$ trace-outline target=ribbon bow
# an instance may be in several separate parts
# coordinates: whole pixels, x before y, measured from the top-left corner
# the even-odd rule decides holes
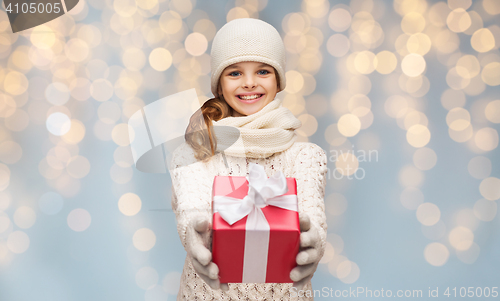
[[[247,194],[243,200],[225,196],[214,196],[214,212],[219,212],[220,216],[229,224],[231,225],[248,215],[246,230],[266,229],[267,220],[262,212],[261,208],[271,205],[289,210],[298,211],[297,206],[297,195],[284,195],[288,190],[286,178],[280,170],[268,179],[264,169],[261,165],[250,163],[249,170],[249,175],[246,177],[249,184],[249,189]]]

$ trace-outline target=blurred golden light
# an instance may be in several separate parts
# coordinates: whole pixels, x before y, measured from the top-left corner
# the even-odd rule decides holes
[[[289,93],[296,93],[302,89],[304,84],[304,79],[302,75],[302,74],[297,71],[293,70],[289,70],[291,71],[286,72],[285,77],[286,75],[286,80],[287,84],[285,90]]]
[[[328,264],[328,270],[332,276],[337,277],[337,268],[341,262],[347,260],[347,257],[346,257],[342,255],[334,255],[334,256],[330,262]],[[335,253],[339,254],[342,252],[338,251]],[[334,248],[335,250],[335,246],[333,246]]]
[[[122,16],[127,17],[132,17],[137,11],[137,6],[136,1],[132,0],[114,0],[113,3],[113,7],[116,12],[117,13]]]
[[[19,231],[14,231],[10,233],[7,239],[7,246],[10,251],[14,253],[19,254],[23,253],[28,249],[30,244],[30,240],[28,236],[25,232],[21,231],[17,230]]]
[[[306,12],[309,15],[314,18],[321,18],[325,16],[328,13],[330,4],[329,1],[323,0],[309,0],[311,1],[306,1],[302,2],[302,10]]]
[[[324,254],[319,263],[323,264],[327,264],[329,262],[334,258],[335,252],[335,251],[332,245],[328,242],[326,242]]]
[[[400,201],[403,206],[404,207],[410,210],[415,210],[419,207],[418,206],[422,204],[424,200],[424,196],[422,192],[417,188],[413,187],[406,187],[402,192],[400,196]]]
[[[359,162],[357,158],[353,154],[349,153],[342,153],[338,158],[336,162],[335,161],[336,170],[341,174],[345,176],[349,176],[355,173],[357,170],[359,166]]]
[[[426,62],[422,55],[411,53],[404,57],[401,63],[401,66],[402,70],[407,76],[414,77],[421,75],[424,71],[426,67]]]
[[[481,200],[476,201],[473,208],[474,214],[476,217],[482,221],[491,221],[496,217],[497,211],[497,206],[496,202],[488,200],[483,199],[479,199]]]
[[[372,85],[371,81],[370,80],[367,76],[363,75],[356,75],[358,76],[353,76],[349,79],[348,86],[349,92],[352,94],[361,94],[366,95],[370,92]]]
[[[241,7],[232,7],[227,14],[226,18],[226,22],[229,22],[235,19],[244,18],[249,18],[250,16],[249,12],[245,9]]]
[[[431,47],[431,40],[428,35],[427,35],[423,33],[417,33],[412,35],[407,39],[406,46],[409,53],[415,53],[423,56],[424,55],[428,53]]]
[[[482,28],[483,28],[484,24],[482,19],[480,15],[475,11],[469,11],[468,13],[471,19],[471,25],[464,33],[468,35],[471,35],[478,30]]]
[[[474,242],[472,242],[472,245],[466,250],[456,250],[457,258],[463,262],[467,264],[472,264],[475,262],[479,255],[480,251],[480,247]]]
[[[457,34],[447,29],[444,29],[437,34],[438,35],[433,36],[433,42],[432,44],[436,46],[437,50],[442,53],[447,54],[454,52],[459,46],[460,42],[460,40]]]
[[[461,8],[465,10],[469,8],[472,4],[472,0],[448,0],[448,5],[450,9],[454,9]]]
[[[430,9],[427,14],[427,16],[432,24],[438,27],[442,27],[442,26],[446,25],[446,19],[448,15],[451,10],[445,2],[436,2]]]
[[[465,78],[461,76],[458,72],[456,67],[450,68],[446,76],[446,81],[449,87],[456,90],[464,89],[471,82],[470,78]]]
[[[76,232],[80,232],[84,231],[90,226],[91,222],[91,217],[90,213],[86,210],[81,208],[78,208],[73,210],[68,214],[67,219],[67,223],[70,229],[71,229]]]
[[[101,78],[92,82],[91,86],[90,87],[90,92],[93,98],[97,100],[102,102],[108,100],[113,96],[114,90],[113,86],[110,81],[107,80],[107,79]]]
[[[489,177],[487,178],[482,180],[479,187],[480,192],[482,196],[486,199],[490,201],[494,201],[500,198],[500,179],[499,179],[495,177]]]
[[[421,229],[424,236],[429,239],[434,240],[439,240],[445,236],[446,232],[446,227],[443,221],[439,220],[435,225],[429,226],[421,225]]]
[[[434,266],[442,266],[446,263],[448,259],[450,254],[448,249],[447,249],[445,245],[441,244],[442,243],[432,242],[434,243],[430,243],[425,247],[424,252],[424,257],[428,263]]]
[[[66,170],[71,177],[78,179],[85,177],[89,172],[90,170],[90,163],[88,159],[82,156],[78,155],[79,156],[72,157],[67,163]]]
[[[126,77],[120,77],[115,83],[114,87],[115,95],[121,99],[123,100],[127,100],[133,98],[137,93],[138,87],[139,89],[138,84],[136,80],[130,77],[124,76]]]
[[[124,193],[120,198],[118,202],[118,207],[121,213],[122,213],[127,216],[133,216],[135,215],[141,210],[142,204],[140,197],[133,193]]]
[[[217,31],[215,24],[210,20],[208,19],[201,19],[197,21],[193,27],[193,32],[198,32],[204,35],[207,40],[207,41],[211,41],[215,35]]]
[[[473,48],[475,50],[482,53],[487,52],[494,48],[495,46],[495,39],[492,33],[489,29],[485,28],[482,28],[473,33],[473,34],[471,38],[471,45]]]
[[[492,62],[485,66],[481,74],[482,80],[488,85],[492,86],[496,86],[500,85],[500,62]]]
[[[54,46],[57,40],[57,38],[53,29],[48,26],[42,24],[35,27],[33,29],[30,36],[29,37],[32,44],[36,47],[42,49],[49,49]]]
[[[153,231],[147,228],[141,228],[134,233],[133,238],[133,244],[138,250],[143,251],[148,251],[152,249],[156,243],[156,236]]]
[[[459,107],[451,109],[448,113],[447,112],[446,119],[447,125],[452,129],[456,131],[461,131],[468,127],[470,124],[471,119],[470,114],[466,109]]]
[[[291,13],[286,16],[283,21],[283,29],[288,33],[291,35],[300,35],[305,33],[309,27],[310,23],[307,16],[303,13]]]
[[[13,141],[2,141],[4,142],[0,142],[0,161],[1,161],[8,164],[13,164],[17,162],[21,159],[23,152],[22,147],[17,143]]]
[[[341,57],[345,55],[346,55],[349,50],[350,46],[350,41],[348,37],[342,34],[334,34],[328,39],[327,44],[327,49],[330,54],[335,57]]]
[[[131,167],[134,163],[130,147],[126,146],[122,147],[120,146],[119,148],[118,146],[114,152],[113,157],[116,164],[121,167]]]
[[[29,115],[24,110],[20,109],[18,109],[10,116],[5,119],[5,127],[10,130],[15,132],[19,132],[24,130],[29,124]]]
[[[471,55],[464,55],[457,61],[456,66],[456,70],[458,74],[464,78],[472,78],[479,74],[481,68],[479,62],[475,56]]]
[[[179,13],[173,10],[169,10],[171,11],[166,11],[162,13],[159,19],[159,23],[161,30],[167,34],[172,35],[178,32],[182,29],[183,23],[182,19]]]
[[[342,194],[338,193],[332,193],[325,198],[325,205],[327,213],[332,214],[330,215],[337,216],[342,215],[347,209],[348,204],[346,199]]]
[[[372,73],[375,69],[377,65],[377,61],[376,57],[374,53],[370,51],[362,51],[357,53],[354,59],[354,67],[356,71],[362,74],[368,74]]]
[[[73,38],[71,39],[65,43],[65,45],[64,49],[66,57],[70,60],[74,62],[81,62],[85,60],[89,55],[90,51],[88,44],[84,41],[78,38]]]
[[[85,129],[85,125],[80,121],[76,119],[72,119],[70,129],[62,137],[65,142],[69,144],[76,144],[78,143],[84,138],[86,130]]]
[[[5,233],[9,228],[12,229],[12,225],[10,220],[6,213],[0,212],[0,233]],[[11,231],[10,229],[9,233]]]
[[[62,169],[57,169],[52,167],[48,164],[46,159],[45,158],[40,161],[40,162],[38,166],[38,169],[40,173],[44,178],[49,179],[55,179],[61,175],[62,171]],[[1,176],[2,175],[2,171],[0,169],[0,183],[1,185],[3,180]],[[2,186],[0,185],[0,189]]]
[[[485,109],[485,115],[487,119],[491,122],[496,123],[500,123],[500,100],[495,100],[490,102],[489,102]]]
[[[437,223],[440,219],[441,214],[439,209],[438,206],[432,203],[424,203],[420,205],[419,205],[416,211],[416,216],[418,221],[424,225],[429,226],[431,226]]]
[[[31,228],[34,224],[36,220],[36,214],[34,210],[30,207],[26,206],[21,206],[16,209],[16,210],[13,215],[13,220],[16,225],[20,228],[25,229]]]
[[[450,243],[455,249],[460,250],[466,250],[470,248],[472,244],[474,239],[474,235],[472,231],[468,228],[462,226],[458,226],[451,230],[449,234],[448,239]]]
[[[144,52],[139,48],[132,47],[125,50],[122,56],[122,61],[124,66],[128,69],[137,71],[141,70],[144,66],[146,62],[146,58]]]
[[[431,149],[426,147],[424,147],[416,150],[413,156],[413,161],[416,167],[421,170],[429,170],[435,166],[437,162],[437,156],[434,150]]]
[[[61,112],[56,112],[51,114],[47,117],[46,126],[48,131],[52,134],[57,136],[61,136],[67,133],[68,133],[71,128],[71,121],[69,117],[65,114]]]
[[[114,127],[111,134],[113,141],[117,144],[121,146],[126,146],[130,144],[133,140],[135,136],[135,134],[132,128],[126,123],[120,123]]]
[[[447,18],[447,24],[449,29],[454,32],[463,32],[467,30],[471,25],[472,23],[471,18],[467,12],[462,8],[457,8],[450,12]]]
[[[492,168],[491,160],[489,158],[482,156],[476,156],[469,161],[468,166],[468,170],[471,176],[477,179],[483,179],[487,177],[491,174]]]
[[[495,15],[500,14],[500,4],[498,1],[494,0],[483,0],[482,3],[485,12],[491,15]]]
[[[474,214],[474,213],[473,209],[469,208],[466,208],[459,210],[454,217],[455,223],[458,226],[462,226],[474,231],[478,228],[479,224],[479,221]]]
[[[376,68],[377,71],[382,74],[388,74],[394,71],[397,66],[397,59],[393,52],[383,50],[385,51],[383,51],[379,52],[376,56],[377,65]]]
[[[423,0],[395,0],[393,4],[394,9],[398,14],[403,15],[407,14],[411,12],[415,12],[423,14],[427,9],[427,1]]]
[[[406,137],[408,142],[411,146],[419,148],[425,146],[430,140],[431,135],[430,132],[426,126],[419,124],[415,124],[408,129]]]
[[[318,123],[316,119],[313,115],[307,114],[302,114],[297,118],[301,121],[302,125],[298,130],[297,128],[297,132],[299,135],[308,137],[312,135],[316,132],[318,127]]]
[[[352,114],[344,114],[344,115],[340,117],[337,124],[339,132],[343,135],[347,137],[351,137],[354,136],[360,131],[361,127],[361,123],[359,119],[356,115]]]
[[[337,270],[337,275],[339,279],[340,280],[344,283],[349,284],[351,284],[355,282],[359,279],[360,274],[360,270],[358,265],[354,262],[349,260],[344,260],[338,265]]]
[[[424,180],[424,173],[415,167],[411,165],[406,165],[400,170],[399,175],[399,181],[403,187],[418,187],[421,185]]]
[[[299,59],[299,66],[305,71],[312,73],[316,73],[319,69],[321,67],[322,61],[322,55],[320,51],[316,48],[309,47],[300,54]]]
[[[0,191],[0,211],[5,211],[10,206],[11,202],[11,198],[10,194],[7,193],[2,191],[1,193]]]
[[[333,146],[338,146],[342,144],[346,141],[347,138],[340,133],[338,127],[337,123],[336,123],[329,125],[325,130],[325,135],[324,133],[325,139],[326,141]]]
[[[13,95],[19,95],[24,93],[28,88],[29,82],[25,75],[17,71],[11,71],[6,74],[6,75],[3,81],[3,87],[5,91]]]
[[[108,101],[101,103],[98,108],[97,113],[100,120],[105,123],[112,124],[116,123],[120,118],[121,116],[121,110],[120,105],[114,102]]]
[[[484,151],[490,151],[494,149],[498,146],[499,140],[498,132],[494,129],[489,127],[485,127],[477,131],[475,135],[474,141],[478,148]]]
[[[283,102],[283,106],[287,108],[295,115],[297,115],[304,111],[306,105],[305,100],[302,95],[292,94],[288,94],[284,97]]]
[[[486,88],[486,86],[482,79],[480,75],[476,75],[478,76],[473,77],[468,85],[463,89],[464,91],[467,95],[476,96],[484,92]]]
[[[350,112],[358,117],[361,117],[365,115],[370,111],[371,107],[371,102],[369,98],[365,95],[361,94],[356,94],[350,98],[347,103],[348,108]]]
[[[26,46],[18,46],[16,50],[12,52],[9,59],[12,64],[19,70],[24,72],[28,72],[33,66],[32,62],[29,59],[29,52],[30,48]]]
[[[449,135],[451,139],[455,141],[460,143],[468,141],[473,135],[473,128],[471,124],[469,123],[467,127],[465,129],[457,131],[450,127],[448,130]],[[453,127],[462,128],[461,124],[465,124],[467,122],[463,120],[458,120],[457,124]]]
[[[414,12],[410,12],[406,14],[405,14],[401,22],[401,27],[404,32],[408,34],[416,34],[414,33],[422,32],[425,27],[426,23],[425,19],[420,13]]]
[[[110,176],[112,180],[116,183],[121,184],[125,184],[129,182],[132,179],[133,175],[133,171],[132,167],[122,167],[114,163],[110,169]]]
[[[287,51],[293,53],[299,53],[305,49],[307,45],[307,39],[305,35],[292,35],[288,33],[287,33],[284,38],[283,40]],[[330,46],[336,47],[339,45],[333,45],[327,44],[327,50],[330,51]],[[339,47],[342,48],[342,46]]]
[[[328,23],[331,29],[338,32],[342,32],[346,30],[350,27],[352,18],[350,13],[346,9],[340,8],[338,8],[331,11],[328,18]]]
[[[395,95],[391,96],[385,101],[384,106],[385,111],[390,117],[395,118],[404,114],[409,111],[410,106],[409,103],[408,99],[403,96],[399,95]]]
[[[6,118],[14,114],[16,110],[17,106],[16,102],[12,96],[3,93],[1,94],[0,95],[0,117]]]
[[[194,56],[199,56],[203,54],[207,50],[208,46],[208,42],[206,38],[203,34],[197,32],[193,32],[186,37],[185,44],[186,51],[190,54]]]

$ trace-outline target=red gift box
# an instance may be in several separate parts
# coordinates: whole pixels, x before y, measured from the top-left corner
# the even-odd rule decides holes
[[[300,234],[300,227],[297,209],[296,186],[295,178],[286,178],[281,174],[288,190],[282,196],[274,198],[276,205],[268,204],[260,209],[269,226],[268,230],[259,228],[251,230],[247,229],[249,225],[247,221],[250,215],[244,217],[230,225],[221,215],[222,211],[214,210],[213,219],[213,227],[212,250],[213,262],[217,264],[219,269],[219,278],[221,283],[242,283],[246,282],[259,283],[293,283],[289,276],[291,271],[296,265],[296,256],[299,250]],[[249,183],[246,177],[215,176],[213,190],[214,201],[213,208],[217,207],[216,201],[222,196],[231,198],[235,201],[243,202],[249,191]],[[288,203],[295,203],[295,209],[291,210],[278,207],[279,198],[288,198]]]

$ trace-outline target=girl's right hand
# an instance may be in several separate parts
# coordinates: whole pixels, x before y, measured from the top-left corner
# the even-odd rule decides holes
[[[213,289],[218,289],[227,290],[228,288],[227,284],[220,284],[218,277],[219,270],[216,264],[212,262],[212,255],[210,251],[207,247],[210,237],[210,222],[205,218],[198,216],[192,220],[187,229],[186,235],[188,251],[191,255],[193,268],[202,279]]]

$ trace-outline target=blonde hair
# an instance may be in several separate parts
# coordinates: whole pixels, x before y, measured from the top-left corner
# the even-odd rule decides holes
[[[212,98],[208,100],[191,116],[190,121],[185,133],[185,140],[195,152],[195,157],[197,160],[206,162],[214,155],[217,148],[217,143],[215,135],[213,131],[213,126],[212,121],[217,121],[230,116],[233,114],[233,110],[227,103],[223,97],[221,92],[219,98]],[[280,92],[280,78],[278,72],[273,68],[275,73],[278,90]],[[218,85],[218,89],[221,90],[221,85],[219,80]]]

